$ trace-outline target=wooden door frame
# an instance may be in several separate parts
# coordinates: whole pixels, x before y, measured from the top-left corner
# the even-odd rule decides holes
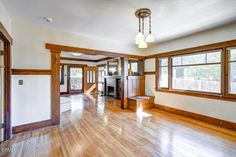
[[[84,76],[84,65],[77,64],[75,65],[67,65],[67,90],[68,94],[76,94],[83,93],[84,89],[84,77],[82,79],[82,87],[81,91],[77,92],[73,91],[70,90],[70,82],[71,84],[70,77],[70,70],[69,70],[71,67],[74,68],[72,67],[77,68],[82,68],[82,72],[83,76]]]
[[[97,84],[96,87],[96,91],[98,91],[98,66],[86,66],[85,69],[88,68],[96,68],[95,77],[95,84]],[[85,74],[86,70],[84,70],[84,84],[85,88],[84,89],[84,93],[86,92],[85,89],[86,90],[87,76],[87,74]],[[90,70],[93,71],[95,70]]]
[[[105,64],[99,64],[101,65],[97,65],[98,69],[98,81],[99,79],[99,67],[104,67],[104,72],[105,70],[107,65]],[[104,77],[103,83],[102,83],[104,87],[103,88],[103,93],[104,91],[103,95],[107,92],[105,92],[106,88],[105,90],[105,79]],[[99,85],[99,80],[98,83]],[[98,91],[99,93],[99,90]]]
[[[51,74],[52,72],[51,83],[52,88],[51,91],[51,121],[52,125],[60,124],[60,54],[62,51],[65,52],[74,52],[87,54],[92,55],[104,55],[112,57],[119,57],[123,58],[122,68],[127,66],[128,62],[128,58],[144,59],[144,56],[133,55],[129,54],[113,52],[104,51],[91,49],[76,47],[60,45],[45,43],[45,48],[50,50],[51,54]],[[122,69],[122,80],[123,80],[121,85],[123,90],[121,98],[121,106],[123,109],[127,108],[127,83],[126,76],[128,76],[128,71],[127,67],[126,70]]]
[[[4,140],[6,140],[10,139],[11,135],[11,46],[13,41],[11,37],[1,22],[0,23],[0,38],[4,43],[4,53],[5,51],[4,58],[4,64],[5,68],[4,75],[4,119],[5,123],[4,128]]]

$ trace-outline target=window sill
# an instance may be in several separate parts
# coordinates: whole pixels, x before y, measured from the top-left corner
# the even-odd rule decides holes
[[[236,99],[236,96],[231,95],[229,96],[222,96],[221,94],[213,93],[205,93],[201,92],[187,91],[178,90],[162,89],[156,88],[156,91],[161,92],[171,93],[176,94],[185,95],[198,97],[211,99],[215,99],[227,101],[234,101],[235,103]]]

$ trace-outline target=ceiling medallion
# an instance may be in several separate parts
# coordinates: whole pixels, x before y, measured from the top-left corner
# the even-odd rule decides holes
[[[135,13],[135,15],[139,20],[139,29],[137,35],[135,37],[135,42],[138,46],[138,48],[146,48],[148,47],[148,43],[151,43],[155,41],[155,39],[153,35],[152,36],[151,27],[151,10],[147,8],[140,8],[142,9],[138,9]],[[145,32],[144,32],[145,30],[144,25],[145,27],[144,22],[145,22],[144,19],[148,17],[149,19],[149,32],[147,36],[146,37],[145,39]]]

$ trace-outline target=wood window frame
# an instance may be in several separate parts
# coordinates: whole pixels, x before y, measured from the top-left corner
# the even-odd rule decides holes
[[[168,57],[162,57],[160,58],[156,58],[156,67],[157,65],[156,70],[156,74],[158,74],[157,77],[156,77],[158,81],[156,83],[156,89],[158,89],[169,90],[171,85],[170,82],[169,78],[168,80],[168,87],[160,87],[159,84],[160,68],[167,67],[168,71],[168,79],[170,75],[170,68],[169,70],[170,60],[169,62],[170,58]],[[161,59],[167,59],[167,66],[160,66],[160,61],[159,60]]]
[[[62,64],[60,64],[61,68],[60,70],[61,72],[60,76],[61,75],[60,85],[64,85],[64,76],[65,78],[64,69],[64,65]]]
[[[177,94],[193,96],[207,98],[213,99],[217,99],[229,101],[236,101],[236,94],[229,94],[229,90],[228,86],[229,80],[228,73],[229,75],[228,68],[228,49],[234,47],[236,47],[236,40],[231,40],[233,41],[227,41],[213,44],[196,47],[180,50],[158,54],[155,55],[156,61],[156,91]],[[181,90],[172,88],[172,71],[173,67],[172,62],[172,57],[177,56],[189,54],[193,54],[202,53],[209,51],[213,51],[221,49],[222,49],[221,56],[221,89],[220,93],[203,92],[199,91]],[[169,74],[168,78],[169,84],[169,88],[159,88],[159,59],[162,58],[168,58],[168,63]]]
[[[74,94],[83,93],[84,89],[84,77],[83,75],[82,82],[82,89],[77,91],[71,90],[70,87],[71,83],[70,74],[70,69],[73,68],[80,68],[82,69],[82,73],[84,76],[84,68],[85,66],[81,64],[67,64],[67,93],[70,94]]]
[[[229,61],[229,50],[232,49],[236,49],[236,47],[234,46],[230,47],[227,47],[225,50],[226,54],[225,52],[225,63],[226,67],[225,70],[226,74],[225,85],[227,87],[226,91],[226,95],[229,97],[235,97],[236,99],[236,94],[233,94],[229,93],[229,78],[230,80],[229,74],[230,76],[229,69],[229,63],[236,63],[236,61]]]

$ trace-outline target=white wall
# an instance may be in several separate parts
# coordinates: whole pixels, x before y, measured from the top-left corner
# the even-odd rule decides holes
[[[146,75],[146,80],[145,82],[146,86],[145,88],[146,94],[155,96],[155,103],[179,109],[196,113],[225,120],[227,121],[236,122],[236,113],[235,115],[236,107],[236,102],[225,101],[212,99],[202,98],[191,96],[182,95],[166,93],[162,92],[155,92],[155,75]],[[236,39],[236,23],[225,26],[211,30],[203,32],[189,36],[163,43],[153,48],[148,50],[154,53],[160,53],[165,52],[192,47],[223,41]],[[145,61],[145,71],[152,71],[155,66],[154,62],[149,60],[150,61]]]
[[[12,36],[14,40],[12,58],[12,67],[19,69],[21,68],[26,69],[50,69],[50,51],[45,49],[45,43],[50,43],[74,46],[88,48],[105,50],[115,52],[130,52],[134,53],[138,50],[129,45],[122,45],[105,40],[100,40],[84,36],[80,36],[47,28],[41,27],[21,21],[12,21]],[[12,80],[13,80],[12,93],[14,96],[12,97],[13,105],[15,109],[12,120],[14,125],[32,122],[45,119],[50,117],[50,97],[45,97],[44,93],[46,93],[51,90],[51,85],[49,80],[45,81],[42,86],[41,78],[43,80],[44,76],[24,76],[13,76]],[[198,98],[194,98],[194,101],[184,101],[191,99],[187,96],[178,97],[183,100],[178,100],[176,95],[172,95],[165,93],[159,94],[154,90],[155,86],[155,77],[149,75],[146,79],[146,90],[150,95],[154,94],[156,98],[155,102],[164,105],[169,105],[181,109],[187,110],[231,121],[236,121],[236,114],[232,115],[232,110],[236,111],[236,104],[233,106],[231,102],[217,101],[218,105],[215,105],[216,100]],[[146,55],[154,53],[168,52],[168,51],[207,44],[227,40],[236,39],[236,23],[230,25],[182,38],[159,44],[150,48],[146,51]],[[11,30],[10,22],[4,12],[0,4],[0,14],[1,22],[5,23],[8,30]],[[32,86],[28,86],[24,85],[20,87],[17,86],[18,77],[27,82],[31,80],[31,79],[36,81],[31,82]],[[22,106],[24,100],[31,99],[35,101],[29,101],[28,106],[31,110],[27,113]],[[151,60],[148,64],[148,61],[145,66],[147,71],[153,71],[153,65]],[[21,91],[32,91],[32,87],[36,87],[37,92],[29,92],[25,93]],[[170,99],[174,98],[176,100],[174,105]],[[26,114],[20,118],[19,117],[20,113]],[[199,102],[205,105],[198,105]],[[37,104],[35,100],[40,101]],[[43,101],[37,100],[39,99],[43,99]],[[33,115],[30,113],[36,113]]]
[[[144,62],[145,66],[144,67],[144,71],[147,72],[151,72],[155,71],[156,67],[155,68],[156,63],[155,58],[150,58],[152,59],[146,59]]]
[[[10,35],[11,35],[11,19],[2,3],[2,1],[0,0],[0,21],[3,25]]]
[[[45,49],[45,43],[49,43],[65,45],[83,47],[83,48],[100,49],[115,52],[128,52],[132,49],[128,46],[122,45],[105,40],[101,40],[89,38],[85,36],[79,36],[77,35],[50,29],[49,28],[41,27],[21,21],[13,20],[12,23],[12,35],[14,40],[12,58],[12,68],[19,69],[51,69],[51,59],[49,50]],[[50,97],[46,97],[44,94],[51,90],[51,85],[50,81],[44,81],[43,84],[38,80],[42,79],[43,81],[43,76],[36,76],[29,78],[29,76],[20,76],[20,80],[21,79],[26,82],[30,81],[31,78],[35,82],[30,82],[31,86],[24,85],[19,87],[17,86],[18,76],[13,76],[13,82],[15,85],[12,86],[12,92],[13,96],[12,99],[14,110],[12,118],[12,123],[15,125],[19,125],[27,123],[31,123],[46,119],[46,118],[50,119],[51,114],[50,113],[51,101]],[[82,64],[88,64],[85,62],[64,61],[61,63]],[[29,100],[27,105],[29,110],[26,112],[25,108],[21,107],[25,100]],[[27,90],[31,91],[32,87],[36,87],[37,92],[22,92]],[[92,66],[97,65],[91,62],[87,65]],[[24,113],[24,115],[19,119],[20,113]],[[66,87],[64,85],[62,91],[65,91]],[[43,101],[39,101],[38,99],[43,99]]]
[[[147,50],[148,52],[146,53],[147,55],[152,54],[167,52],[181,49],[193,47],[210,44],[224,41],[236,39],[236,23],[232,23],[232,24],[227,25],[213,29],[205,31],[191,35],[173,40],[162,43],[157,43],[157,44],[152,46]]]
[[[12,78],[12,102],[11,106],[12,110],[12,126],[16,126],[24,124],[36,122],[50,119],[51,115],[51,108],[50,104],[51,100],[51,77],[49,76],[39,75],[41,76],[35,75],[13,75]],[[19,85],[19,80],[23,80],[23,85]]]

